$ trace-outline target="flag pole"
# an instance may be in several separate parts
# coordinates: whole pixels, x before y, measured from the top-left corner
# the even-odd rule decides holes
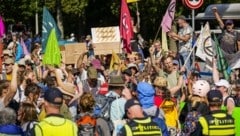
[[[189,61],[190,57],[194,50],[196,46],[197,45],[194,45],[186,59],[183,66],[185,67],[187,62]]]
[[[139,11],[138,4],[137,0],[135,4],[136,4],[136,7],[138,13]]]

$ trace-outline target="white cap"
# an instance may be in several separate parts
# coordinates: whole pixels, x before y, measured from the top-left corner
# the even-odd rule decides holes
[[[217,86],[223,86],[227,88],[231,87],[230,86],[229,82],[227,80],[223,79],[220,80],[216,83],[214,84]]]

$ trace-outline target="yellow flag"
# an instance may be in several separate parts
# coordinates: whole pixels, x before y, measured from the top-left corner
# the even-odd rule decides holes
[[[116,64],[120,64],[118,65],[120,66],[121,61],[118,55],[113,51],[112,52],[112,56],[110,64],[110,66],[109,70],[111,71],[115,70],[113,68],[113,64],[118,63]]]
[[[162,47],[163,51],[168,51],[168,47],[167,40],[166,31],[165,33],[162,29]]]
[[[127,4],[128,3],[138,2],[140,0],[127,0]]]

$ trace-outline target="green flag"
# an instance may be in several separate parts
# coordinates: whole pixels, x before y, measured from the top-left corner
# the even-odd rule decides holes
[[[48,38],[46,48],[45,53],[43,57],[43,64],[51,65],[55,65],[59,66],[61,62],[61,58],[60,47],[59,49],[56,33],[55,28],[52,28],[50,32],[50,34]]]
[[[218,38],[217,40],[215,33],[214,35],[214,39],[216,48],[217,62],[218,71],[221,73],[223,73],[224,78],[227,80],[229,80],[230,76],[228,75],[230,75],[228,71],[228,64],[225,58],[224,57],[223,53],[219,45]]]
[[[49,11],[46,7],[43,7],[43,12],[42,27],[42,52],[45,53],[46,47],[47,45],[47,41],[49,36],[52,29],[53,28],[55,28],[56,33],[58,41],[59,39],[60,41],[61,33],[57,25],[57,24]]]

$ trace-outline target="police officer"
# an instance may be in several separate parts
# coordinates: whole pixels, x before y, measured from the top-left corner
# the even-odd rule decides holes
[[[133,99],[128,99],[125,105],[125,108],[127,116],[130,120],[120,131],[118,134],[118,136],[137,136],[141,135],[152,136],[162,136],[161,128],[155,123],[154,123],[150,117],[145,117],[142,109],[139,102],[137,100]]]
[[[220,108],[223,100],[223,97],[220,91],[218,90],[212,90],[207,93],[207,97],[209,105],[210,110],[210,114],[208,115],[203,116],[199,118],[199,124],[196,131],[199,133],[194,135],[199,136],[204,135],[211,136],[216,136],[214,135],[221,136],[234,136],[235,134],[235,128],[234,119]]]
[[[63,95],[61,91],[57,88],[48,88],[44,94],[44,106],[47,116],[47,117],[42,120],[39,124],[35,125],[34,132],[32,135],[33,136],[77,136],[78,128],[77,130],[77,125],[73,122],[72,121],[65,118],[61,115],[60,114],[60,108],[63,103]]]

